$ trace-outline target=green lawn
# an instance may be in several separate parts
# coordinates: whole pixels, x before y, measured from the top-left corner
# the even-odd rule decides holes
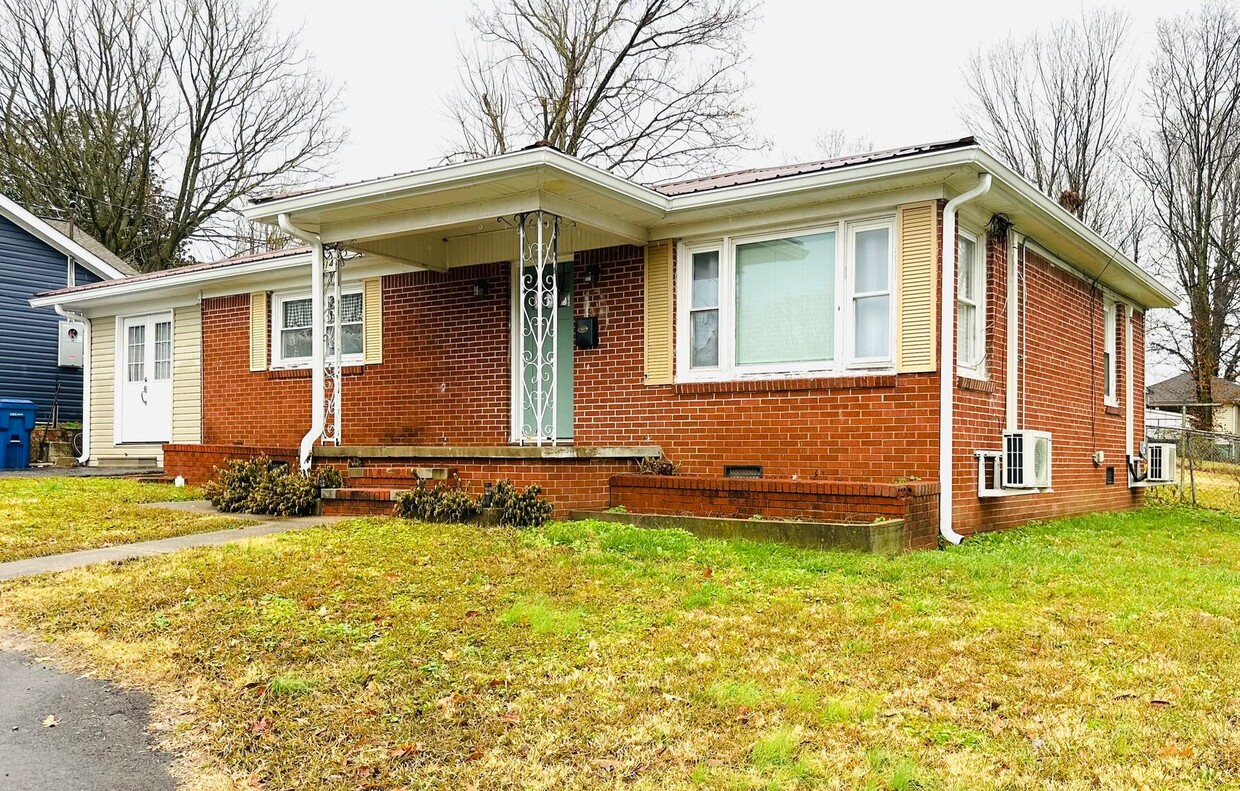
[[[209,517],[176,511],[150,509],[139,504],[197,498],[197,491],[157,484],[145,484],[127,480],[99,478],[2,478],[0,482],[0,562],[227,528],[240,524],[240,520],[222,517]]]
[[[921,788],[1240,788],[1240,519],[1223,513],[1152,510],[1068,520],[971,540],[959,548],[887,558],[695,539],[687,534],[596,523],[555,524],[530,532],[369,519],[227,546],[0,586],[0,624],[44,634],[85,666],[152,692],[174,745],[192,748],[238,783],[269,788]]]

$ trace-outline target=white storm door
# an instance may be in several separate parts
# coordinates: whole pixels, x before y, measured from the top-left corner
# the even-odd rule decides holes
[[[119,374],[120,387],[117,408],[118,441],[125,443],[165,443],[171,441],[172,387],[172,320],[169,313],[123,318],[118,344]]]

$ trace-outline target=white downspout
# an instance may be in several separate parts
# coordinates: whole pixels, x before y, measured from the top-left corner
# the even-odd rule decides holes
[[[82,323],[84,328],[83,349],[83,388],[82,437],[82,452],[76,461],[80,465],[86,465],[90,457],[90,418],[92,337],[91,332],[91,323],[81,314],[67,311],[58,303],[54,308],[56,313],[64,319]]]
[[[1135,426],[1134,409],[1133,338],[1133,309],[1132,305],[1125,305],[1125,385],[1126,389],[1125,406],[1125,418],[1126,434],[1125,438],[1126,468],[1130,462],[1134,451],[1134,430]]]
[[[1005,415],[1005,431],[1015,431],[1018,427],[1017,416],[1019,377],[1019,338],[1023,329],[1020,325],[1019,303],[1021,283],[1020,278],[1019,257],[1022,253],[1025,240],[1023,234],[1013,233],[1007,259],[1006,354]]]
[[[992,181],[991,174],[981,173],[974,188],[948,201],[943,214],[943,245],[941,278],[940,382],[939,465],[940,492],[939,511],[939,532],[944,539],[953,544],[960,544],[965,537],[952,529],[953,504],[953,403],[956,373],[954,342],[955,338],[957,211],[960,206],[988,192]]]
[[[325,427],[325,385],[324,372],[325,338],[323,297],[324,285],[323,281],[324,251],[320,236],[295,227],[286,213],[280,213],[278,217],[278,225],[286,234],[310,245],[313,251],[311,280],[312,286],[312,385],[311,426],[300,442],[300,464],[302,472],[309,472],[312,464],[312,450],[315,442],[321,437]]]

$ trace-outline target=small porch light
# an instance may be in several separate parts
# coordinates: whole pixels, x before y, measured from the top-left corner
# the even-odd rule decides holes
[[[481,503],[483,508],[491,508],[493,504],[494,492],[492,483],[489,482],[484,484],[484,490]]]
[[[481,298],[489,296],[490,292],[490,285],[488,280],[484,279],[478,279],[473,285],[473,296]]]
[[[590,264],[585,266],[578,278],[579,285],[585,287],[598,285],[601,275],[601,266],[598,264]]]

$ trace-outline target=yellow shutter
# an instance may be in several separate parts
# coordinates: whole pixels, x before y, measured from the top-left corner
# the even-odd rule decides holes
[[[645,383],[650,384],[671,384],[673,380],[673,250],[674,246],[671,240],[648,243],[645,252],[644,292],[644,329]]]
[[[901,372],[928,372],[936,370],[936,332],[938,285],[938,258],[937,207],[934,201],[923,202],[899,207],[898,250],[897,259],[899,287],[897,317],[897,370]]]
[[[365,364],[378,364],[383,363],[382,278],[374,278],[363,281],[363,298],[364,320],[363,330],[364,358]]]
[[[250,371],[266,371],[268,366],[268,295],[264,292],[250,294],[250,316],[249,337]]]

